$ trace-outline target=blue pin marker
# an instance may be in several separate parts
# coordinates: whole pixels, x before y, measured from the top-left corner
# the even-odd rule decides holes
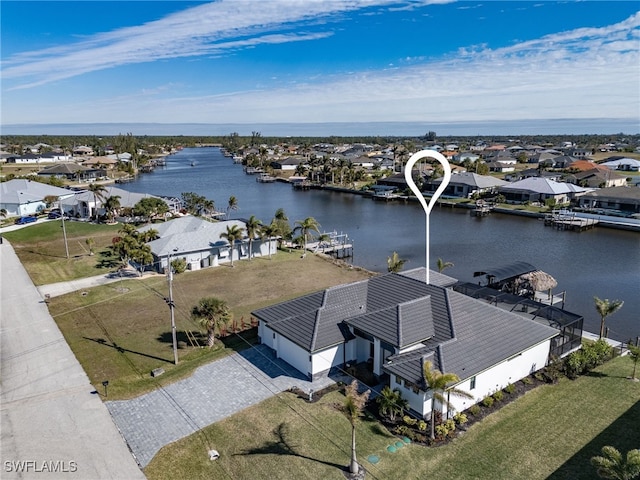
[[[430,150],[422,150],[412,155],[406,164],[404,172],[406,181],[411,190],[417,197],[425,212],[426,220],[426,283],[430,284],[429,253],[430,236],[429,219],[430,213],[437,200],[450,182],[451,176],[451,170],[450,165],[446,158],[438,152]],[[444,174],[442,182],[433,195],[429,203],[427,203],[422,193],[415,183],[412,177],[412,170],[415,164],[423,158],[429,158],[437,160],[443,167]]]

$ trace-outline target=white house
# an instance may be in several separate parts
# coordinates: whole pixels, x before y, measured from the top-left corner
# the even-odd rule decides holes
[[[0,208],[5,209],[8,217],[15,216],[25,216],[39,213],[44,210],[47,206],[44,198],[49,196],[56,197],[68,197],[74,193],[69,190],[38,182],[25,179],[14,179],[9,181],[0,183]]]
[[[341,369],[352,363],[366,362],[376,376],[389,375],[389,386],[398,389],[414,411],[423,416],[431,412],[431,394],[425,384],[423,366],[428,360],[440,371],[457,374],[461,381],[455,386],[473,394],[474,400],[450,399],[456,410],[463,410],[490,394],[544,367],[549,357],[551,340],[559,334],[557,330],[447,288],[457,280],[431,271],[431,284],[425,284],[425,268],[398,274],[391,273],[354,283],[334,287],[252,312],[259,322],[260,341],[272,348],[278,356],[310,378],[327,375],[331,369]]]
[[[242,220],[232,220],[215,222],[192,216],[186,216],[162,223],[150,224],[138,229],[142,231],[153,229],[158,232],[159,238],[148,243],[154,256],[154,269],[161,272],[166,268],[169,262],[169,258],[174,259],[182,258],[186,261],[187,267],[191,270],[217,266],[224,263],[249,258],[249,241],[246,230],[246,223]],[[251,256],[265,256],[276,253],[277,247],[276,239],[266,239],[254,238],[251,244]],[[243,238],[232,246],[220,235],[227,231],[227,226],[236,225],[243,230]]]

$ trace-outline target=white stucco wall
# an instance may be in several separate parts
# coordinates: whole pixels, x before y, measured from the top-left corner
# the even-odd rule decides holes
[[[536,371],[545,367],[549,355],[550,341],[545,341],[509,359],[499,363],[475,376],[475,388],[471,389],[471,378],[465,379],[455,387],[471,394],[474,398],[470,399],[450,395],[449,400],[453,407],[452,413],[462,411],[479,402],[487,396],[505,387],[510,383],[514,383]],[[424,416],[429,416],[431,409],[431,401],[430,394],[420,391],[416,393],[402,384],[396,383],[396,376],[392,375],[390,381],[390,388],[399,390],[407,401],[412,409]],[[446,416],[446,407],[443,412]]]
[[[309,358],[310,354],[302,348],[281,335],[276,333],[275,344],[274,349],[276,350],[278,358],[280,358],[285,361],[298,370],[304,375],[311,375],[312,363]]]

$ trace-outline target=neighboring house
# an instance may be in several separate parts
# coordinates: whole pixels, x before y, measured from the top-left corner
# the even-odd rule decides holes
[[[42,162],[61,162],[70,161],[73,157],[62,152],[48,151],[50,152],[44,152],[40,154]]]
[[[0,183],[0,208],[5,209],[8,217],[17,216],[25,216],[39,213],[48,207],[43,199],[48,196],[68,196],[73,193],[69,190],[34,181],[23,179],[14,179],[9,181]]]
[[[571,183],[585,187],[600,188],[619,186],[625,186],[627,182],[625,176],[612,171],[605,167],[599,167],[577,173],[569,174],[564,179],[566,182]]]
[[[37,154],[28,153],[23,155],[17,156],[14,155],[7,157],[6,163],[15,164],[39,164],[42,160],[41,155]]]
[[[613,170],[624,171],[633,171],[637,172],[640,171],[640,160],[629,158],[624,157],[607,160],[599,165],[604,166]]]
[[[193,216],[185,216],[162,223],[150,224],[138,229],[142,231],[153,229],[158,231],[159,238],[148,243],[154,256],[154,271],[163,272],[167,268],[169,257],[173,259],[184,258],[190,270],[212,267],[235,260],[249,258],[249,245],[244,220],[234,220],[214,222]],[[275,238],[271,240],[255,238],[251,248],[253,256],[265,256],[276,253],[277,245]],[[227,226],[236,225],[244,230],[244,238],[232,247],[221,235],[227,231]]]
[[[563,183],[539,177],[530,177],[525,179],[503,185],[498,188],[499,193],[505,196],[508,203],[538,202],[544,204],[546,200],[551,199],[555,200],[556,204],[565,204],[591,190],[568,183]]]
[[[571,167],[571,166],[577,159],[573,157],[560,155],[549,159],[545,159],[538,162],[541,167],[547,168],[551,168],[566,169]]]
[[[470,172],[464,172],[452,175],[448,185],[442,194],[448,196],[470,198],[474,193],[483,194],[487,194],[496,193],[499,187],[508,183],[506,181],[489,176],[481,175]],[[441,184],[443,178],[439,178],[432,181],[427,182],[425,191],[434,192]]]
[[[65,210],[72,216],[76,218],[88,219],[95,215],[97,210],[98,215],[105,215],[103,204],[109,197],[118,196],[121,209],[133,208],[139,201],[145,198],[159,198],[166,202],[169,208],[169,213],[174,214],[178,213],[181,207],[181,202],[177,199],[154,196],[154,195],[131,192],[109,185],[104,185],[105,189],[97,198],[90,190],[83,190],[76,193],[73,206],[70,201],[65,202]],[[130,219],[121,217],[121,220],[126,221]]]
[[[498,161],[495,161],[486,163],[490,172],[503,173],[515,172],[515,165],[514,163]]]
[[[283,359],[309,378],[318,378],[337,368],[344,368],[351,364],[366,363],[376,376],[389,375],[389,386],[400,391],[412,409],[421,416],[428,416],[431,410],[431,393],[425,384],[423,369],[426,360],[441,371],[458,375],[460,382],[455,386],[473,395],[473,400],[450,398],[455,410],[461,411],[496,391],[546,366],[550,352],[551,340],[559,334],[558,330],[460,293],[448,288],[457,280],[431,271],[431,284],[426,285],[423,268],[399,274],[390,273],[354,283],[334,287],[251,312],[259,321],[258,331],[261,342],[274,350],[277,357]]]
[[[476,154],[472,152],[460,152],[453,157],[453,160],[457,162],[462,163],[468,160],[471,162],[474,162],[480,159],[480,155]]]
[[[91,156],[89,155],[94,155],[94,152],[92,148],[87,146],[78,146],[73,148],[73,154],[75,155],[79,155],[81,156],[86,155]]]
[[[614,210],[623,212],[631,215],[636,214],[640,214],[640,187],[633,187],[621,186],[594,190],[580,197],[579,202],[579,206],[586,209],[590,209],[603,210],[605,214],[607,210]]]
[[[301,157],[288,157],[281,160],[271,162],[271,166],[274,170],[287,171],[295,171],[300,164],[303,164],[307,161]]]
[[[92,168],[74,163],[61,163],[43,169],[37,173],[38,176],[47,177],[51,177],[69,180],[69,181],[86,182],[94,181],[101,178],[106,177],[107,174],[105,169]]]
[[[96,168],[104,170],[113,170],[118,165],[119,161],[116,159],[109,156],[99,156],[95,157],[91,157],[83,161],[82,165],[89,168]]]

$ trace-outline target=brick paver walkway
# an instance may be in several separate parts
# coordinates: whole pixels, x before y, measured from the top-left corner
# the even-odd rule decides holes
[[[199,368],[187,379],[172,384],[131,400],[106,402],[107,407],[141,467],[145,467],[162,447],[292,387],[296,386],[307,392],[310,388],[319,390],[334,382],[329,378],[324,378],[311,383],[289,364],[275,357],[271,349],[262,345],[245,350]]]

